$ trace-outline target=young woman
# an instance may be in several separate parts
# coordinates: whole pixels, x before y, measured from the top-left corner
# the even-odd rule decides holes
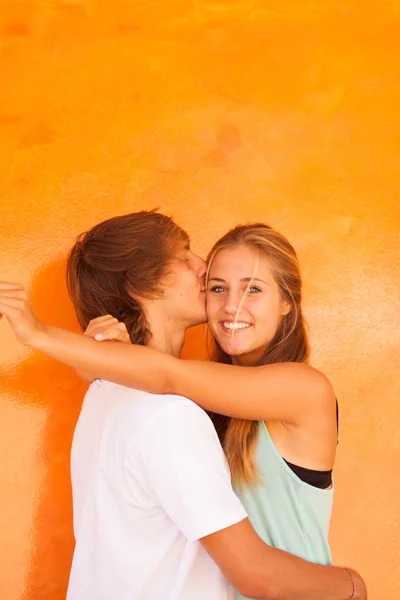
[[[155,393],[172,393],[188,397],[212,414],[230,466],[234,486],[258,534],[269,544],[316,563],[331,564],[328,535],[333,499],[332,471],[337,443],[336,401],[331,385],[325,376],[307,364],[309,351],[301,305],[301,278],[295,250],[282,235],[263,224],[236,227],[219,240],[208,256],[207,301],[208,325],[216,341],[215,362],[181,360],[148,347],[116,343],[98,344],[75,336],[58,340],[58,351],[35,346],[76,368],[85,367],[89,375]],[[91,322],[86,334],[98,339],[116,338],[114,319],[102,317]],[[71,345],[72,340],[76,351],[82,346],[82,352],[67,350]]]

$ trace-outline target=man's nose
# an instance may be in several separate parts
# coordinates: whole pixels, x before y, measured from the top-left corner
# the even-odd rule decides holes
[[[199,279],[203,281],[205,280],[205,277],[207,269],[207,265],[206,263],[201,257],[197,257],[198,261],[198,263],[196,267],[196,273]]]

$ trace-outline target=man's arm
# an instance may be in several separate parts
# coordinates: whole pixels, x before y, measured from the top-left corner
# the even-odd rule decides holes
[[[154,417],[143,427],[140,437],[133,440],[133,474],[141,470],[148,494],[161,506],[187,539],[200,542],[231,584],[245,597],[267,600],[348,600],[352,595],[352,582],[349,574],[342,568],[316,565],[265,544],[254,531],[241,504],[232,490],[230,476],[220,444],[209,417],[193,403],[183,398],[176,397],[175,401]],[[359,579],[360,591],[352,600],[365,600],[366,594]]]
[[[266,600],[349,600],[365,600],[367,597],[365,585],[360,577],[355,571],[351,571],[351,575],[343,568],[317,565],[306,561],[283,551],[270,547],[261,540],[255,532],[247,518],[239,523],[202,538],[200,542],[231,584],[245,597]],[[354,581],[355,593],[352,597],[353,585],[351,577]]]

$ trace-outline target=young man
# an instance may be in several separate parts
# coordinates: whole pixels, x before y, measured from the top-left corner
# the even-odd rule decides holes
[[[233,585],[242,595],[252,598],[299,600],[338,600],[366,598],[365,586],[357,573],[342,568],[319,566],[267,546],[255,533],[231,487],[230,478],[223,452],[211,421],[199,407],[185,398],[169,395],[152,395],[100,380],[93,383],[87,392],[74,436],[71,461],[76,545],[68,592],[68,600],[227,600],[233,597]],[[112,219],[95,227],[76,243],[69,256],[67,282],[82,327],[99,315],[110,314],[126,324],[132,341],[179,357],[187,328],[205,322],[204,262],[190,251],[188,236],[168,218],[155,212],[142,212]],[[99,344],[88,338],[43,324],[33,314],[23,289],[16,284],[0,283],[0,308],[20,341],[91,375],[95,372],[91,354],[103,357],[105,380],[110,349],[117,353],[122,346],[116,341]]]

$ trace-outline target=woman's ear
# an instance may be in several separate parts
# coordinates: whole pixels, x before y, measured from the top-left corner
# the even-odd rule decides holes
[[[286,316],[292,309],[292,305],[288,302],[285,299],[282,303],[281,316]]]

